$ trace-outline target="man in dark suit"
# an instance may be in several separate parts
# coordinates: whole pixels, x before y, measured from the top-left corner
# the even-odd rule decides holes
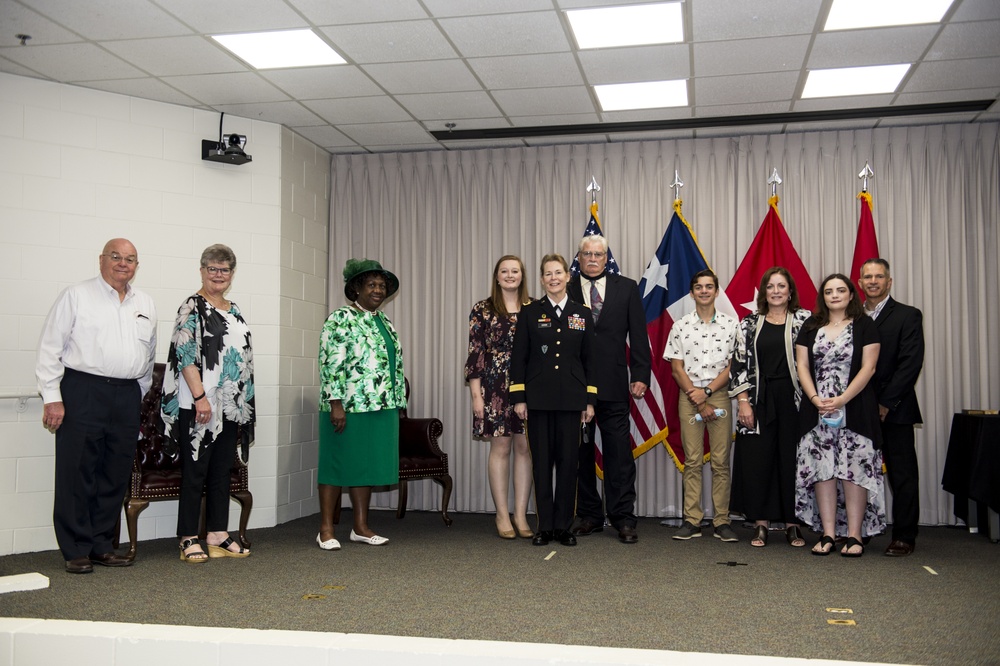
[[[914,387],[923,365],[924,347],[921,310],[898,302],[888,296],[892,285],[889,263],[881,258],[869,259],[862,267],[859,285],[866,298],[864,311],[874,319],[881,341],[881,346],[874,381],[878,398],[883,437],[883,455],[890,487],[893,494],[892,539],[884,554],[893,557],[907,556],[913,552],[918,529],[919,511],[919,471],[915,447],[914,424],[923,423]]]
[[[572,533],[582,536],[602,531],[605,513],[623,543],[636,543],[635,488],[636,472],[630,439],[630,395],[642,399],[648,387],[651,372],[650,349],[645,317],[637,285],[633,280],[607,272],[607,240],[602,236],[585,236],[579,246],[578,258],[581,274],[571,279],[568,288],[570,299],[588,306],[595,322],[597,354],[592,367],[598,390],[595,413],[602,440],[604,483],[604,509],[597,487],[594,443],[594,424],[587,425],[588,435],[580,446],[577,497],[577,523]],[[632,349],[627,353],[626,338]]]

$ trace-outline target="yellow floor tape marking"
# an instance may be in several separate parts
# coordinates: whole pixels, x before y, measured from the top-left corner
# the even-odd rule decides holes
[[[922,567],[932,575],[938,575],[938,574],[935,570],[928,566],[926,566]]]
[[[326,598],[326,595],[320,594],[304,594],[302,597],[303,600],[321,600]]]
[[[832,613],[836,613],[853,614],[853,610],[845,608],[825,608],[826,612]]]
[[[828,624],[833,625],[843,625],[856,626],[856,622],[854,620],[846,619],[827,619]]]
[[[556,551],[551,551],[548,556],[545,557],[544,560],[547,561],[551,559],[556,553]]]

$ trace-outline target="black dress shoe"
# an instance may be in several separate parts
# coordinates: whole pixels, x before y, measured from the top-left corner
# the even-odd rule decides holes
[[[586,536],[595,533],[603,532],[603,522],[598,522],[588,518],[583,518],[571,531],[572,534],[578,536]]]
[[[637,543],[638,538],[636,528],[630,525],[625,525],[619,529],[619,539],[622,543],[631,544]]]
[[[91,555],[89,559],[91,563],[109,567],[124,567],[131,566],[134,562],[124,557],[113,552],[109,552],[98,555]]]
[[[65,561],[66,572],[76,574],[85,574],[93,572],[93,567],[89,559],[85,557]]]
[[[553,538],[553,533],[550,531],[541,531],[536,534],[532,540],[532,544],[536,546],[543,546],[548,545]]]
[[[577,540],[571,531],[567,530],[558,533],[557,537],[561,545],[569,547],[577,545]]]
[[[886,549],[884,555],[891,557],[904,557],[909,555],[914,551],[915,545],[899,540],[893,540]]]

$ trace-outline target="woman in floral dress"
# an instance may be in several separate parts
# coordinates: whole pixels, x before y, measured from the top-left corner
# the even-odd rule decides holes
[[[880,347],[877,331],[872,321],[865,315],[854,286],[845,275],[835,274],[826,278],[820,286],[815,316],[806,322],[796,342],[797,370],[804,397],[800,409],[802,435],[797,454],[796,514],[806,524],[822,532],[822,539],[812,548],[813,555],[827,555],[834,549],[836,536],[848,536],[840,554],[846,557],[860,557],[864,553],[863,538],[884,532],[885,522],[881,466],[881,434],[877,400],[871,380],[874,373]]]
[[[164,374],[161,411],[168,441],[179,446],[182,474],[178,511],[177,533],[180,540],[180,560],[189,563],[204,563],[209,558],[249,556],[250,551],[234,541],[228,534],[230,476],[236,453],[246,464],[255,420],[255,394],[253,374],[253,355],[250,331],[236,304],[226,298],[236,268],[236,257],[229,247],[217,243],[205,249],[200,259],[201,289],[183,302],[178,311],[168,353],[167,370]],[[203,491],[205,496],[207,554],[199,542],[198,536]]]
[[[500,257],[494,268],[491,295],[474,306],[469,316],[469,352],[465,367],[465,376],[471,392],[473,413],[473,435],[490,440],[488,476],[496,511],[496,528],[500,538],[513,539],[516,534],[530,539],[534,534],[528,525],[526,513],[532,485],[531,459],[525,434],[524,422],[514,414],[508,399],[509,387],[508,372],[516,322],[521,306],[531,302],[524,279],[524,265],[514,254]],[[512,475],[514,490],[514,513],[513,526],[509,512],[508,489]]]

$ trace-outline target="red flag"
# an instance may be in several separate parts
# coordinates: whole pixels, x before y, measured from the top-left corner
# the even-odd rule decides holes
[[[863,191],[856,196],[861,200],[861,209],[850,277],[853,284],[857,286],[860,276],[862,266],[866,260],[880,257],[871,208],[872,200],[870,193]]]
[[[778,197],[773,195],[769,200],[769,208],[764,220],[740,265],[727,288],[726,293],[741,319],[748,314],[757,311],[756,303],[761,277],[767,269],[776,266],[781,266],[787,269],[795,281],[801,307],[810,310],[814,310],[817,294],[816,285],[810,277],[800,257],[782,225],[777,209]]]

